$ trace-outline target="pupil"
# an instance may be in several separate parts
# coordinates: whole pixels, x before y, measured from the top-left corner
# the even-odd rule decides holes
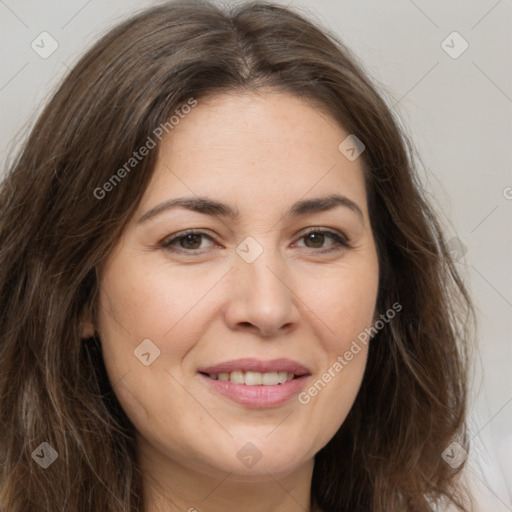
[[[198,241],[200,235],[196,234],[189,234],[188,236],[187,234],[183,240],[187,246],[187,248],[196,248],[201,244],[196,242]],[[196,243],[194,245],[194,239]]]
[[[313,247],[317,247],[322,246],[324,235],[319,233],[310,233],[308,236],[307,240],[314,243]]]

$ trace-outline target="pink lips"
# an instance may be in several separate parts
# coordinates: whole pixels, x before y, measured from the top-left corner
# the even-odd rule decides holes
[[[277,359],[268,361],[253,359],[239,359],[221,363],[213,366],[198,369],[199,375],[210,388],[221,395],[230,399],[235,402],[248,407],[259,408],[275,407],[281,405],[300,392],[311,373],[307,367],[295,361],[287,359]],[[281,372],[294,373],[296,377],[286,383],[275,385],[259,385],[251,386],[225,381],[215,380],[209,377],[208,374],[229,373],[233,371],[249,371],[265,373],[272,372]]]
[[[199,367],[198,372],[210,374],[211,373],[216,374],[224,372],[229,373],[233,371],[248,371],[261,372],[261,373],[285,371],[300,376],[310,374],[309,369],[299,363],[292,360],[283,358],[265,361],[251,358],[247,358],[245,359],[240,359],[224,362],[210,367],[200,368]]]

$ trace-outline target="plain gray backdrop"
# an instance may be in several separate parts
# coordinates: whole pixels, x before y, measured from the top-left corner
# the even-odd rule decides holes
[[[442,214],[448,219],[447,234],[455,250],[462,256],[458,263],[466,278],[479,311],[479,357],[474,381],[471,432],[479,465],[484,471],[476,480],[481,482],[487,506],[494,512],[512,510],[512,300],[511,285],[512,241],[511,218],[512,196],[511,156],[511,28],[512,0],[447,1],[437,0],[303,0],[287,1],[277,0],[279,4],[300,7],[313,19],[334,31],[357,55],[375,82],[380,85],[383,96],[400,116],[418,151],[424,166],[422,174],[426,189]],[[0,0],[0,30],[1,44],[0,95],[2,168],[33,124],[43,104],[67,71],[90,45],[115,24],[140,9],[159,3],[142,0],[45,0]]]

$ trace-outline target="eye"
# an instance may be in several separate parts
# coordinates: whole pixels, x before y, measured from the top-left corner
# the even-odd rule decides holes
[[[340,233],[328,230],[317,228],[311,228],[298,239],[305,241],[303,247],[311,249],[318,253],[326,253],[352,247],[346,237]],[[163,240],[160,244],[162,248],[169,251],[183,253],[191,256],[199,253],[204,249],[208,249],[201,243],[205,240],[214,241],[212,237],[204,232],[190,229],[185,231],[179,232],[172,235]],[[326,247],[325,242],[330,240],[331,242]]]
[[[351,246],[347,238],[339,233],[327,230],[316,228],[312,228],[301,236],[300,240],[304,240],[305,244],[304,246],[311,249],[321,249],[314,252],[325,253],[343,249],[344,248],[350,248]],[[326,246],[324,244],[329,238],[332,242]]]
[[[212,237],[201,231],[187,230],[186,231],[180,232],[170,236],[163,240],[160,245],[165,249],[176,252],[195,252],[206,247],[201,247],[203,239],[207,239],[213,241]]]

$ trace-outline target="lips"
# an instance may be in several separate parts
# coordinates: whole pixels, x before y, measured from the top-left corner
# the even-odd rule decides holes
[[[300,391],[311,373],[307,367],[295,361],[287,359],[277,359],[268,361],[253,359],[239,359],[222,363],[212,366],[199,368],[198,372],[203,381],[208,385],[209,389],[239,404],[256,408],[274,407],[283,404]]]
[[[295,361],[288,359],[261,360],[249,358],[229,361],[217,364],[213,366],[199,368],[197,372],[208,374],[230,373],[235,371],[246,372],[256,372],[260,373],[281,372],[292,373],[297,376],[310,375],[311,373],[307,367]]]

